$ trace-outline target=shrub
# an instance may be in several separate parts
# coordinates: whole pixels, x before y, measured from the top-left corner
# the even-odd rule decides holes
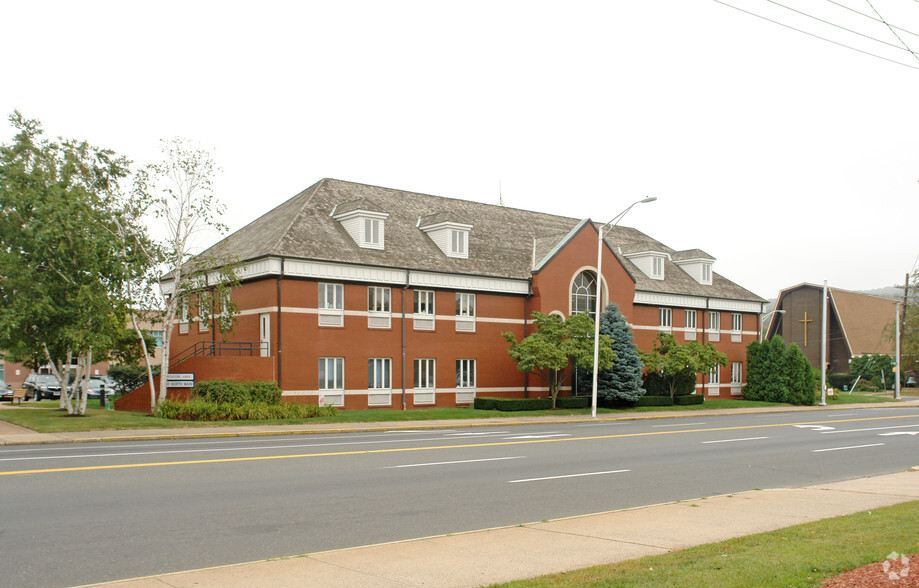
[[[672,406],[674,403],[674,399],[669,396],[655,396],[647,395],[640,398],[636,401],[635,406]]]
[[[643,385],[647,395],[652,396],[670,396],[669,384],[666,377],[658,373],[649,373],[644,376]],[[695,391],[696,381],[696,374],[690,371],[687,371],[675,376],[676,384],[675,382],[674,396],[680,396],[691,395]]]
[[[752,400],[805,405],[813,405],[816,401],[817,387],[814,370],[798,346],[794,344],[787,346],[781,336],[776,336],[772,340],[761,343],[753,342],[747,346],[747,384],[743,390],[743,397],[748,400]]]
[[[476,398],[473,405],[474,409],[483,410],[513,411],[546,410],[552,408],[552,398],[529,398],[525,399],[515,398],[492,398],[484,397],[482,398]]]
[[[690,395],[680,396],[674,397],[673,402],[674,405],[688,405],[703,404],[704,398],[700,393],[695,395]]]
[[[829,386],[837,390],[850,390],[857,377],[851,374],[844,374],[834,373],[832,374],[827,374],[827,382]]]
[[[270,404],[266,402],[243,402],[239,403],[227,402],[219,403],[196,399],[185,402],[166,400],[159,404],[154,411],[153,416],[174,420],[193,421],[229,421],[291,419],[303,419],[336,414],[337,410],[333,407],[320,408],[315,406],[295,403],[284,403]]]
[[[591,406],[592,398],[585,396],[568,396],[564,397],[558,397],[556,400],[556,406],[559,408],[571,409],[588,408]]]
[[[274,382],[266,381],[245,381],[223,380],[218,379],[202,381],[196,384],[192,392],[193,397],[203,400],[218,403],[231,403],[264,402],[268,404],[279,404],[281,399],[281,391]]]

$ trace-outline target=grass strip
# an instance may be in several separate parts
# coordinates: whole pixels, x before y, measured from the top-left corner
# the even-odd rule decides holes
[[[396,422],[408,422],[421,420],[510,419],[533,416],[557,416],[588,415],[591,409],[565,409],[507,412],[492,410],[477,410],[470,408],[439,408],[406,410],[386,409],[358,410],[343,410],[332,416],[325,416],[308,419],[282,419],[251,421],[179,421],[157,418],[141,413],[100,409],[97,401],[90,401],[84,417],[70,416],[58,408],[58,401],[47,400],[39,402],[28,402],[21,407],[17,406],[0,409],[0,419],[43,433],[164,428],[187,428],[225,426],[274,425]],[[787,406],[780,403],[749,401],[738,399],[712,399],[698,405],[655,407],[641,407],[618,409],[599,408],[597,413],[607,416],[651,412],[676,412],[718,409]],[[851,402],[883,402],[889,399],[866,396],[851,395]]]
[[[586,586],[619,587],[801,587],[819,586],[822,580],[867,565],[883,561],[893,552],[904,554],[919,554],[919,500],[892,506],[800,525],[760,534],[690,548],[662,555],[648,557],[492,586],[505,588],[580,587]]]

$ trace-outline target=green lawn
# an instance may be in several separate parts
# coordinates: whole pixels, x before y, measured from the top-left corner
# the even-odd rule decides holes
[[[490,418],[503,419],[530,416],[548,416],[585,415],[590,413],[590,409],[567,409],[507,412],[491,410],[475,410],[471,408],[440,408],[409,410],[379,409],[338,411],[336,415],[303,420],[238,421],[230,422],[199,422],[177,421],[155,418],[145,414],[102,409],[98,407],[98,401],[89,401],[86,417],[71,417],[58,409],[58,401],[47,400],[39,402],[27,402],[20,407],[0,409],[0,419],[44,433],[84,431],[215,426],[292,424],[313,423],[343,423],[392,422],[427,420],[472,419]],[[598,408],[598,415],[618,415],[642,412],[664,412],[772,406],[784,406],[779,403],[756,402],[737,399],[712,399],[699,405],[616,409]],[[837,400],[829,400],[828,404],[855,402],[884,402],[890,399],[874,396],[848,395]]]
[[[579,587],[583,586],[628,587],[803,587],[819,586],[822,580],[869,564],[884,561],[890,553],[913,554],[919,552],[919,500],[893,506],[721,542],[694,547],[664,555],[655,556],[497,585],[508,588]]]

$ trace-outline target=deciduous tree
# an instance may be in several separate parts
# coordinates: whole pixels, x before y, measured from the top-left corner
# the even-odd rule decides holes
[[[688,374],[705,374],[717,366],[727,366],[727,356],[716,349],[713,344],[709,343],[702,344],[697,341],[689,341],[682,344],[677,343],[672,334],[662,332],[655,338],[653,349],[649,352],[639,350],[639,354],[648,373],[658,373],[664,380],[669,389],[671,398],[675,395],[675,390],[681,376]]]
[[[580,368],[588,370],[593,370],[593,341],[594,321],[586,314],[574,314],[566,320],[554,314],[548,315],[534,311],[533,318],[536,331],[518,342],[515,333],[507,332],[501,334],[509,344],[508,353],[517,363],[518,372],[535,373],[547,383],[554,408],[560,386],[570,375],[568,368],[572,362]],[[598,368],[609,369],[617,358],[611,347],[612,342],[608,335],[600,334]]]

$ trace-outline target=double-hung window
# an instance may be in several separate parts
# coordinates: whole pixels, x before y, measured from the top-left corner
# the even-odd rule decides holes
[[[708,395],[712,396],[716,396],[719,394],[720,374],[720,366],[715,366],[709,371],[708,378]]]
[[[414,359],[414,379],[413,392],[414,404],[434,404],[435,400],[435,359],[425,359]]]
[[[390,328],[391,324],[391,289],[388,287],[368,287],[368,327],[373,328]]]
[[[318,322],[319,326],[343,326],[343,285],[331,283],[319,283],[318,310],[318,314],[319,318]]]
[[[370,358],[368,361],[368,405],[391,405],[391,358]]]
[[[319,357],[319,390],[325,391],[330,390],[344,391],[343,381],[344,375],[344,358],[340,357]]]
[[[187,300],[183,299],[180,303],[178,315],[179,314],[180,319],[179,326],[179,333],[182,334],[188,333],[189,329],[189,310]]]
[[[456,331],[475,332],[475,294],[469,293],[456,293]]]
[[[415,290],[413,296],[414,296],[413,307],[413,326],[415,330],[433,330],[435,326],[435,292],[427,290]]]
[[[382,244],[381,233],[381,220],[377,219],[372,219],[366,218],[364,221],[364,244],[370,246],[379,246]]]
[[[720,341],[720,312],[714,311],[709,311],[709,327],[708,340],[715,342]]]
[[[739,313],[732,313],[731,342],[741,342],[742,338],[742,315]]]
[[[731,362],[731,395],[741,395],[742,379],[742,362]]]
[[[669,331],[672,326],[672,309],[668,308],[659,308],[659,327],[663,330]]]
[[[458,359],[456,362],[456,403],[470,403],[474,401],[475,395],[476,378],[475,359]]]
[[[465,256],[467,255],[467,234],[465,231],[452,229],[450,232],[451,238],[451,254]]]
[[[691,340],[696,340],[697,314],[695,310],[685,310],[684,313],[685,326],[684,335],[684,339],[688,341]]]

